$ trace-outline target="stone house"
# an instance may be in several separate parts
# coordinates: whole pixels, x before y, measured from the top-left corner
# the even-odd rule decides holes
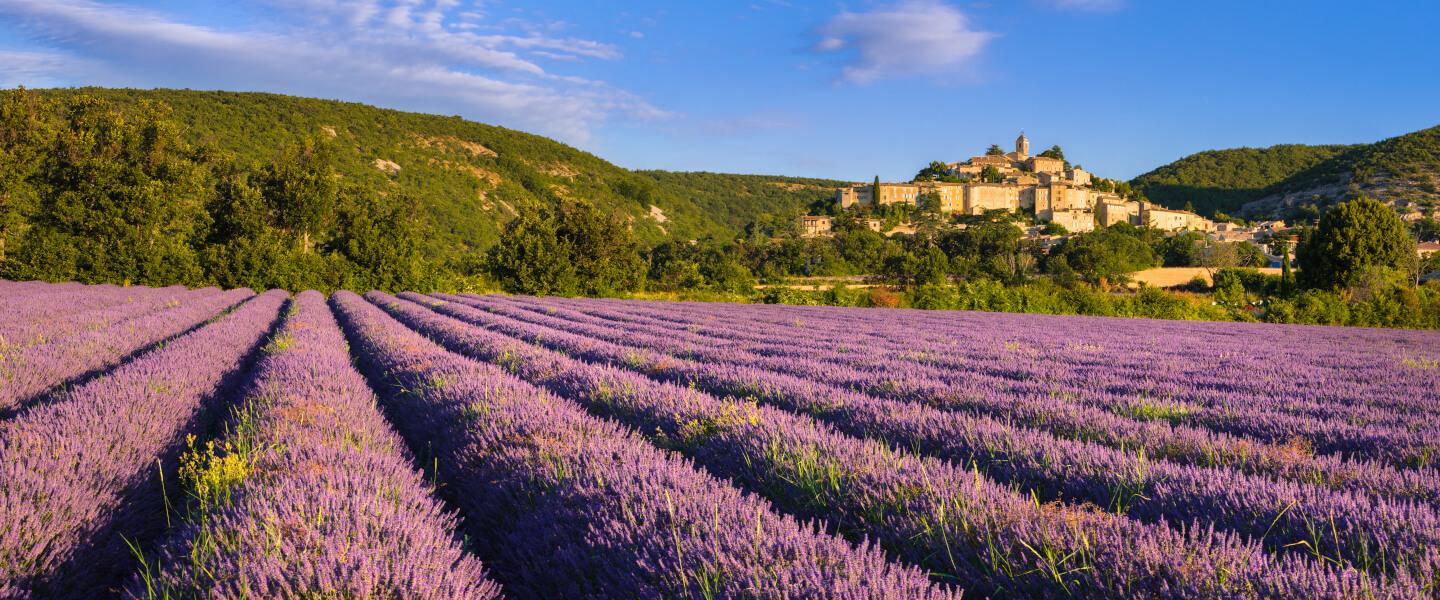
[[[832,229],[832,218],[828,216],[804,216],[802,219],[802,235],[809,237],[828,235]]]

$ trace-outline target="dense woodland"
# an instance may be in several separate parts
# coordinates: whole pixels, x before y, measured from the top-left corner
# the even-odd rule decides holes
[[[1414,260],[1413,241],[1393,210],[1361,196],[1340,204],[1300,232],[1299,275],[1263,276],[1252,270],[1266,259],[1253,245],[1214,243],[1197,234],[1170,235],[1124,224],[1066,238],[1047,252],[1021,233],[1031,216],[1000,211],[964,216],[942,214],[934,197],[915,205],[834,211],[833,182],[779,177],[627,171],[545,139],[473,123],[330,102],[338,113],[305,112],[312,102],[271,95],[175,93],[193,116],[218,111],[202,128],[165,103],[116,91],[96,96],[77,90],[34,92],[13,89],[0,98],[0,278],[140,284],[336,290],[493,290],[542,295],[632,296],[827,304],[1423,327],[1440,327],[1440,289],[1415,285],[1415,278],[1440,266]],[[1115,286],[1136,271],[1158,266],[1199,266],[1212,273],[1214,282],[1194,281],[1189,294],[1147,289],[1135,295]],[[801,292],[784,285],[793,278],[868,276],[879,288]],[[806,238],[798,234],[799,215],[824,211],[836,214],[834,237]],[[913,226],[915,234],[880,235],[863,224],[865,216]],[[444,197],[499,203],[507,215]],[[378,168],[375,159],[425,167]],[[651,219],[652,206],[664,207],[668,220]],[[453,176],[472,184],[457,193]],[[289,123],[300,133],[266,124]]]
[[[1188,204],[1201,215],[1212,215],[1216,212],[1235,213],[1245,204],[1257,200],[1270,193],[1271,188],[1285,182],[1293,176],[1356,146],[1330,145],[1326,146],[1280,145],[1267,148],[1246,148],[1204,151],[1184,158],[1146,173],[1132,180],[1132,185],[1146,194],[1151,200],[1168,207],[1181,208]]]
[[[123,114],[146,102],[169,107],[168,120],[176,124],[176,136],[187,145],[229,155],[242,167],[271,161],[280,147],[310,138],[329,139],[333,170],[346,182],[362,182],[381,192],[400,191],[419,200],[419,215],[429,228],[421,246],[426,255],[441,262],[458,260],[497,243],[502,225],[523,210],[555,209],[569,199],[581,199],[626,220],[639,239],[649,245],[671,237],[687,239],[739,233],[746,225],[768,213],[777,219],[797,215],[818,198],[830,198],[840,182],[802,178],[625,170],[591,154],[540,136],[452,117],[387,110],[356,103],[268,94],[207,91],[81,88],[32,91],[59,112],[74,98],[84,96],[104,101]],[[652,204],[663,211],[664,224],[649,217]]]
[[[1225,220],[1231,216],[1280,219],[1315,223],[1323,212],[1341,202],[1353,200],[1363,194],[1391,203],[1398,201],[1408,210],[1416,210],[1433,219],[1440,176],[1440,126],[1369,144],[1312,146],[1302,145],[1283,145],[1260,149],[1246,148],[1200,152],[1146,173],[1131,181],[1133,187],[1161,205],[1173,208],[1192,207],[1201,214]],[[1244,205],[1268,198],[1275,202],[1243,211]]]

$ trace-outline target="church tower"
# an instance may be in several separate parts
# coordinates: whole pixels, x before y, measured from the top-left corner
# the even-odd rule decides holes
[[[1023,130],[1021,134],[1017,139],[1015,145],[1015,150],[1020,160],[1023,160],[1029,156],[1029,141],[1023,133]]]

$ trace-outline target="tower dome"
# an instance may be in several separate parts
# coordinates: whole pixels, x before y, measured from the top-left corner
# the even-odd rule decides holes
[[[1016,140],[1015,151],[1022,159],[1029,156],[1029,141],[1023,133],[1023,130],[1021,134]]]

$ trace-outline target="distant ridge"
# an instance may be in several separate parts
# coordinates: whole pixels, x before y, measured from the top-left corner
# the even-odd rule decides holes
[[[1132,180],[1132,186],[1156,203],[1177,209],[1191,202],[1197,211],[1207,215],[1220,212],[1252,219],[1273,218],[1302,221],[1316,218],[1322,209],[1363,193],[1395,207],[1403,215],[1417,215],[1435,206],[1440,178],[1440,126],[1369,144],[1347,145],[1280,145],[1262,149],[1248,148],[1204,151],[1152,170]]]

